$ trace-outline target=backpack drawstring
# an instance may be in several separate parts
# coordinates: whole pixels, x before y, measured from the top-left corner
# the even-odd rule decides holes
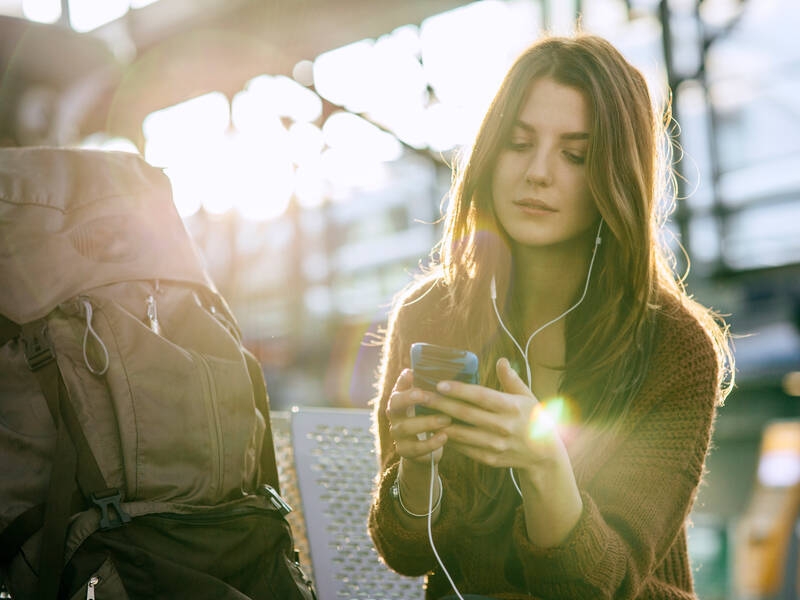
[[[86,323],[86,328],[84,332],[82,350],[85,363],[89,371],[96,376],[102,376],[107,372],[109,365],[109,355],[106,347],[102,340],[92,326],[92,321],[93,311],[91,303],[87,300],[83,298],[82,303],[84,308]],[[105,364],[102,369],[98,370],[92,367],[87,355],[87,345],[88,335],[90,332],[99,344],[104,354]]]

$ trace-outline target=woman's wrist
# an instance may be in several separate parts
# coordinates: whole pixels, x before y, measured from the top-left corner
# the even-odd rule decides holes
[[[417,463],[401,458],[398,470],[397,480],[399,491],[402,496],[405,506],[416,513],[427,512],[431,475],[434,479],[434,503],[435,505],[442,492],[438,484],[438,466],[434,464],[432,476],[430,463]]]
[[[526,517],[526,523],[529,540],[542,547],[551,547],[563,543],[578,521],[583,509],[583,502],[571,466],[554,462],[554,464],[533,469],[527,469],[520,473],[520,483]]]
[[[528,495],[533,497],[537,497],[550,491],[557,485],[556,481],[560,477],[555,466],[538,465],[534,468],[524,469],[519,469],[519,483],[523,496]]]

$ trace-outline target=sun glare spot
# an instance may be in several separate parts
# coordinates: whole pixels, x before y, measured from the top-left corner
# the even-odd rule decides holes
[[[556,397],[550,400],[536,404],[532,410],[529,427],[529,437],[533,440],[539,440],[551,435],[558,427],[565,424],[569,421],[568,414],[567,405],[564,398]]]

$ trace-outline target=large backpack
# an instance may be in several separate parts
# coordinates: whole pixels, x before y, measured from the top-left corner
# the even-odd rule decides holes
[[[0,149],[0,566],[8,591],[16,598],[158,598],[310,600],[314,593],[298,565],[285,513],[290,510],[279,496],[267,393],[259,364],[243,347],[233,316],[207,276],[174,206],[167,177],[135,155],[71,149]]]

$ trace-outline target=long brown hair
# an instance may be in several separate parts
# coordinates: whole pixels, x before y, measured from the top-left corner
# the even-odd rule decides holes
[[[673,268],[674,260],[659,239],[660,231],[675,202],[669,139],[664,125],[672,120],[668,103],[663,112],[664,119],[657,119],[644,77],[607,40],[581,33],[573,38],[547,37],[524,50],[508,72],[482,122],[473,145],[454,170],[442,240],[435,250],[434,269],[439,272],[449,301],[453,338],[465,338],[467,346],[480,352],[483,384],[497,388],[495,361],[501,356],[512,357],[516,352],[504,335],[499,335],[497,321],[489,302],[491,277],[496,276],[498,306],[503,307],[512,329],[522,334],[513,294],[513,256],[508,237],[494,215],[491,191],[493,170],[533,81],[545,77],[582,92],[591,111],[590,135],[585,164],[589,191],[606,227],[585,302],[566,319],[566,359],[560,393],[576,400],[583,411],[581,422],[597,431],[613,432],[621,422],[646,373],[659,299],[663,293],[678,298],[705,328],[720,355],[720,402],[733,387],[732,365],[726,325],[713,313],[689,298]],[[468,518],[482,531],[491,530],[510,514],[517,497],[504,471],[475,464],[479,492]]]

